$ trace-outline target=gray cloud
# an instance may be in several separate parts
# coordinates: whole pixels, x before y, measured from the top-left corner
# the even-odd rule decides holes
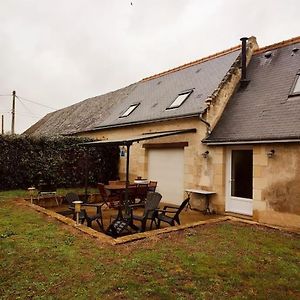
[[[222,1],[218,0],[209,1],[187,0],[88,0],[42,0],[1,0],[0,5],[0,17],[1,21],[0,34],[0,95],[11,93],[14,88],[18,95],[55,108],[62,108],[84,99],[122,87],[150,75],[233,46],[239,43],[239,37],[246,35],[255,35],[262,46],[290,38],[299,34],[299,23],[297,14],[300,4],[299,0],[267,0],[263,1],[235,0]],[[22,103],[17,100],[16,128],[18,132],[22,132],[50,110],[26,101]],[[5,113],[7,131],[10,127],[10,117],[11,97],[0,97],[0,114]]]

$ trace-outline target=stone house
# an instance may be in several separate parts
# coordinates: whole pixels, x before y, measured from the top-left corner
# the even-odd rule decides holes
[[[238,89],[229,101],[217,124],[210,135],[202,141],[210,148],[212,153],[216,151],[220,153],[220,164],[225,167],[222,174],[225,191],[225,210],[248,215],[252,215],[254,219],[266,223],[300,227],[300,107],[300,38],[294,39],[256,50],[247,68],[247,85]],[[215,164],[213,154],[211,164]]]
[[[265,223],[294,227],[300,227],[300,185],[296,183],[300,178],[299,140],[300,136],[300,81],[299,77],[300,61],[300,38],[296,38],[263,48],[258,48],[255,37],[247,39],[243,39],[243,46],[238,46],[145,79],[122,89],[78,103],[67,108],[49,114],[24,133],[33,135],[73,134],[87,136],[102,140],[124,139],[151,133],[177,132],[174,135],[141,141],[132,145],[130,160],[130,175],[132,180],[138,176],[158,181],[158,190],[162,193],[164,202],[179,204],[185,197],[185,188],[199,188],[216,192],[211,199],[212,208],[219,213],[229,212],[244,215]],[[125,158],[120,156],[120,177],[124,178]],[[193,195],[192,206],[200,205],[199,196]]]

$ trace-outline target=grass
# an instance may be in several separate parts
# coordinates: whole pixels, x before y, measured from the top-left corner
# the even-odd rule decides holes
[[[300,299],[300,240],[298,236],[255,226],[227,223],[208,225],[120,246],[110,246],[102,245],[95,240],[24,207],[16,201],[0,200],[0,299],[227,299]]]
[[[0,192],[0,199],[3,198],[16,198],[20,197],[24,198],[25,197],[29,197],[29,192],[26,190],[20,189],[15,190],[1,191]],[[57,190],[57,194],[60,195],[65,195],[69,192],[74,192],[80,194],[84,194],[85,190],[84,188],[66,188],[64,189],[60,188],[58,189]],[[88,188],[88,193],[96,193],[99,191],[95,188]],[[34,196],[37,196],[37,191],[35,191]]]

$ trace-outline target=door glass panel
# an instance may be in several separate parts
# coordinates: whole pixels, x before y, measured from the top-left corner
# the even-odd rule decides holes
[[[231,196],[237,197],[244,198],[252,199],[253,179],[253,155],[252,150],[232,150],[231,174]]]

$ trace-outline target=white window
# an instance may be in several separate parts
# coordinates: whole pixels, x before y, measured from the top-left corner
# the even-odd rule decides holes
[[[130,105],[128,109],[120,116],[120,118],[129,116],[137,107],[139,104],[132,104],[134,105]]]
[[[177,108],[181,106],[188,97],[189,97],[193,90],[188,90],[190,91],[183,92],[179,94],[178,95],[176,98],[167,109]]]
[[[292,94],[299,93],[300,93],[300,73],[298,73],[295,80],[292,92]]]

